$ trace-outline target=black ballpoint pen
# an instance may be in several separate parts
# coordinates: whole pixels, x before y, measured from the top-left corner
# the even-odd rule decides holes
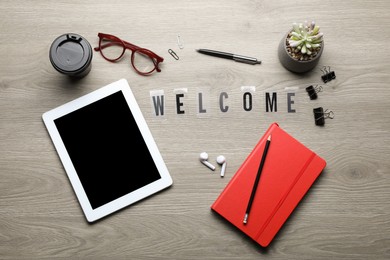
[[[252,190],[251,194],[247,207],[244,218],[243,223],[246,224],[247,224],[248,219],[249,215],[252,205],[256,192],[259,182],[263,167],[268,151],[271,140],[271,135],[269,135],[266,142],[264,150],[258,170],[254,184]]]
[[[254,65],[255,64],[261,64],[261,61],[260,61],[255,58],[241,55],[230,53],[212,50],[206,49],[197,49],[198,52],[204,54],[222,58],[229,59],[239,62],[241,62]]]

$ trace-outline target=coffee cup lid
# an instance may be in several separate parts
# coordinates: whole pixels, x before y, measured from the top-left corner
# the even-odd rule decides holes
[[[68,33],[60,36],[54,40],[51,46],[50,51],[50,60],[55,69],[65,74],[71,74],[69,75],[77,74],[85,70],[89,65],[92,59],[92,49],[88,41],[80,35],[72,33]]]

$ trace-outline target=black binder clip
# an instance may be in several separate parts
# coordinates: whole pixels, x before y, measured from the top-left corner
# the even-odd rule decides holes
[[[323,74],[321,77],[324,83],[326,83],[336,78],[335,72],[330,70],[330,67],[329,66],[325,66],[320,70],[324,73]]]
[[[323,126],[325,123],[325,119],[330,118],[328,119],[332,119],[334,118],[334,114],[333,111],[328,111],[328,109],[327,109],[324,111],[322,107],[317,107],[319,108],[314,108],[313,110],[315,122],[316,125]]]
[[[311,100],[313,100],[317,99],[318,96],[317,93],[321,92],[323,88],[322,87],[322,86],[315,85],[317,86],[313,87],[313,85],[309,85],[311,86],[306,87],[306,91],[307,91],[309,96]]]

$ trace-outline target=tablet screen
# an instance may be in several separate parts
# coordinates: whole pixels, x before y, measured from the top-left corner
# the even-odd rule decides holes
[[[131,112],[121,91],[119,91],[59,118],[54,121],[82,184],[93,209],[103,205],[159,179],[160,175],[147,148],[139,129]],[[135,168],[143,168],[138,173]]]
[[[172,180],[161,155],[132,92],[126,80],[122,79],[44,113],[42,117],[79,201],[88,221],[94,221],[153,194],[171,185]]]

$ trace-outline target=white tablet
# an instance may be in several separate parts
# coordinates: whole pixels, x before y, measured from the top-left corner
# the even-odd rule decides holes
[[[125,79],[121,79],[43,114],[42,118],[59,156],[87,220],[93,222],[114,212],[160,191],[172,185],[172,179],[129,85]]]

